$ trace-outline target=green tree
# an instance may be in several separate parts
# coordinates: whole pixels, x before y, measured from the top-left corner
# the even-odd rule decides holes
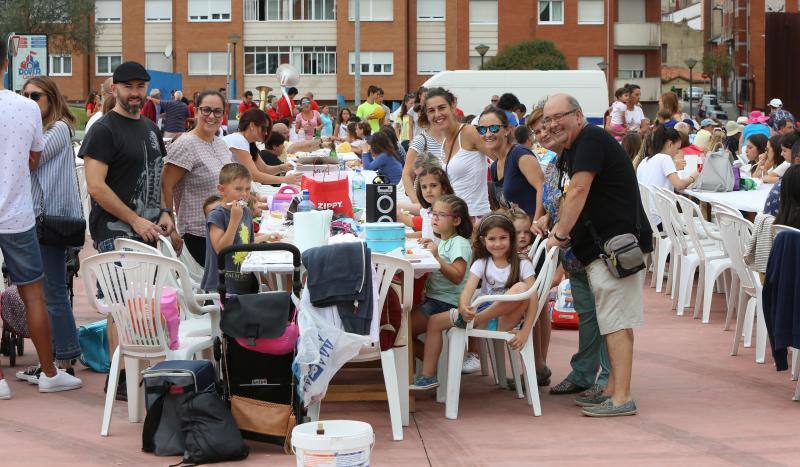
[[[95,0],[0,0],[0,37],[5,38],[12,32],[21,33],[44,34],[48,35],[48,48],[51,53],[82,52],[86,53],[94,51],[97,28],[93,21],[95,8]]]
[[[711,80],[713,89],[716,82],[716,78],[720,78],[723,83],[723,93],[727,94],[728,84],[728,80],[733,70],[731,58],[723,48],[719,48],[703,55],[702,63],[704,72]],[[724,95],[722,100],[727,100],[727,95]]]
[[[557,49],[552,41],[534,39],[510,45],[504,48],[494,57],[487,61],[482,69],[487,70],[563,70],[568,68],[564,54]]]

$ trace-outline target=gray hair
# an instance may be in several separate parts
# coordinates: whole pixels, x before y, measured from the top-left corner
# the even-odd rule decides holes
[[[161,94],[160,90],[156,88],[152,88],[150,92],[150,97],[155,98],[160,98]]]
[[[588,122],[583,112],[581,105],[575,97],[571,95],[567,95],[567,99],[569,104],[571,108],[581,112],[582,116],[581,121],[582,119],[582,124],[587,124]]]

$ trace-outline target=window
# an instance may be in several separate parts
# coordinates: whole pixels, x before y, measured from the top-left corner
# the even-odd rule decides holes
[[[604,0],[579,0],[578,7],[578,24],[604,24]]]
[[[539,0],[538,2],[539,24],[563,24],[563,0]]]
[[[393,52],[361,52],[361,75],[393,75]],[[349,74],[355,74],[355,56],[353,52],[349,52]]]
[[[188,0],[188,11],[189,21],[229,21],[231,18],[231,0]]]
[[[470,0],[469,9],[470,7],[469,16],[471,24],[497,24],[498,20],[498,4],[497,0]]]
[[[619,0],[618,5],[618,22],[623,23],[644,23],[646,15],[645,12],[645,0]]]
[[[244,17],[245,21],[278,21],[301,20],[312,21],[335,20],[335,0],[245,0],[245,4]]]
[[[663,64],[667,64],[668,62],[668,44],[661,44],[661,63]]]
[[[417,61],[418,75],[433,75],[446,69],[446,65],[445,52],[417,52]]]
[[[336,75],[336,46],[253,46],[244,48],[244,73],[248,75],[274,75],[279,65],[285,63],[289,63],[296,67],[302,75]]]
[[[599,70],[598,64],[605,59],[601,56],[586,56],[582,57],[578,57],[577,68],[579,70]]]
[[[95,5],[95,21],[98,23],[120,23],[122,18],[121,5],[121,0],[96,0]]]
[[[172,0],[146,0],[145,5],[145,22],[172,22]]]
[[[442,21],[445,17],[445,0],[417,0],[417,19],[424,21]]]
[[[71,55],[49,55],[49,76],[72,76],[72,60]]]
[[[393,21],[393,0],[361,0],[360,5],[360,15],[362,21]],[[355,4],[354,0],[349,0],[348,16],[348,20],[352,21],[356,18],[354,14],[355,8]]]
[[[627,79],[644,78],[645,74],[645,54],[622,54],[618,56],[618,79]]]
[[[188,57],[188,75],[226,75],[228,72],[228,52],[189,52]]]
[[[122,58],[121,55],[105,55],[98,54],[96,57],[96,75],[101,76],[110,76],[122,62]]]
[[[151,70],[165,72],[173,72],[173,62],[171,57],[167,57],[164,53],[159,52],[153,53],[145,53],[145,65],[146,69]]]

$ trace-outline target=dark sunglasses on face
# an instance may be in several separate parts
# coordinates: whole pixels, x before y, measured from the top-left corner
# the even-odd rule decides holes
[[[223,116],[224,110],[219,108],[213,108],[205,106],[203,107],[199,107],[200,112],[204,116],[208,116],[212,114],[218,118]]]
[[[34,101],[39,101],[40,99],[44,94],[44,93],[34,91],[34,92],[27,93],[29,92],[23,92],[22,95],[27,98],[29,98]]]
[[[499,132],[500,128],[505,128],[505,125],[493,124],[494,125],[482,126],[476,126],[476,129],[481,136],[485,135],[488,131],[495,134]]]

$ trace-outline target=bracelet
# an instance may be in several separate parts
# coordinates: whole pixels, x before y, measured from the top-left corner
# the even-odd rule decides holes
[[[160,214],[167,213],[171,215],[173,214],[173,210],[169,208],[161,208],[160,210]]]
[[[556,233],[553,233],[554,238],[559,241],[562,242],[564,242],[568,240],[569,238],[570,237],[564,238],[559,237]]]

